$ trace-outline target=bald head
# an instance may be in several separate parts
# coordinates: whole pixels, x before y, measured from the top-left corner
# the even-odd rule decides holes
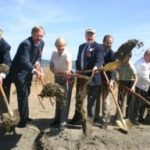
[[[105,35],[103,39],[103,44],[105,48],[106,49],[110,49],[112,47],[113,41],[113,37],[110,35]]]

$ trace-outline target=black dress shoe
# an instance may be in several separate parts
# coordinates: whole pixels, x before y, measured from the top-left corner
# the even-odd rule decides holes
[[[59,128],[60,131],[64,131],[66,127],[66,125],[60,125]]]
[[[140,123],[144,123],[144,118],[143,117],[139,117],[139,121]]]
[[[26,127],[26,123],[20,122],[19,122],[17,126],[19,128],[25,128]]]
[[[133,124],[139,126],[141,124],[137,121],[133,121]]]
[[[31,118],[28,118],[27,121],[28,122],[32,122],[35,121]]]
[[[73,118],[70,122],[69,120],[69,124],[76,125],[81,125],[82,124],[82,120],[81,119],[77,119]]]
[[[102,129],[107,129],[108,125],[105,121],[101,126]]]
[[[98,117],[96,118],[94,118],[94,123],[99,123],[100,122],[100,118]]]
[[[49,125],[51,126],[59,126],[60,125],[60,121],[55,121],[51,124]]]

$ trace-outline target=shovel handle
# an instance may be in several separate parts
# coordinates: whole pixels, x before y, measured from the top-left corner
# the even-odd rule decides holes
[[[40,78],[40,80],[43,87],[45,84],[45,82],[43,78]]]
[[[132,94],[138,97],[142,100],[147,104],[150,106],[150,103],[147,99],[135,92],[131,91],[131,89],[126,86],[125,86],[121,84],[122,87],[124,88]]]
[[[0,86],[0,90],[1,92],[5,103],[9,114],[11,116],[13,116],[13,113],[8,103],[8,101],[2,86]]]
[[[124,121],[122,113],[116,98],[113,91],[111,87],[109,89],[112,95],[114,101],[116,105],[118,111],[121,118],[122,122],[124,122],[123,119]],[[105,77],[107,84],[109,84],[109,80],[105,71],[103,71],[103,73]]]

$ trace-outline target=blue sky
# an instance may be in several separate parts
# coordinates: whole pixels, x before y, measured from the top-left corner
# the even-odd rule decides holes
[[[45,29],[46,34],[44,38],[45,44],[43,55],[43,59],[50,59],[52,51],[55,51],[54,43],[57,37],[62,36],[66,39],[68,46],[68,50],[71,54],[75,61],[78,50],[78,46],[85,41],[84,36],[85,29],[90,28],[95,28],[97,32],[97,42],[101,43],[104,35],[109,34],[113,35],[114,39],[113,50],[117,50],[120,45],[125,42],[129,39],[135,38],[144,42],[144,47],[141,49],[133,49],[133,60],[135,61],[138,57],[142,56],[144,50],[150,47],[150,10],[149,8],[150,4],[150,0],[92,0],[94,1],[86,0],[22,0],[6,0],[4,1],[0,0],[0,26],[4,31],[4,38],[12,45],[11,53],[12,59],[16,51],[18,46],[20,42],[27,38],[30,34],[32,27],[36,25],[42,25]]]

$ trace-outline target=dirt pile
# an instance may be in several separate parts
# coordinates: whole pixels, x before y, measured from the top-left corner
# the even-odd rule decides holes
[[[150,128],[147,126],[142,126],[140,127],[134,127],[128,134],[124,134],[120,132],[116,129],[116,130],[111,128],[111,129],[106,130],[97,128],[98,127],[93,127],[93,131],[90,137],[85,138],[82,134],[81,130],[73,129],[67,129],[63,132],[57,133],[57,131],[48,131],[42,135],[39,139],[39,141],[38,146],[43,150],[128,150],[126,149],[135,150],[149,150],[150,144],[149,136]]]
[[[42,86],[38,85],[39,92],[36,92],[35,84],[33,84],[30,97],[29,96],[30,116],[34,121],[25,128],[15,128],[16,133],[11,132],[4,135],[0,135],[0,150],[128,150],[126,149],[133,150],[150,150],[150,124],[148,125],[133,126],[133,128],[129,130],[128,134],[125,134],[117,130],[115,126],[108,126],[108,129],[101,129],[99,124],[95,124],[92,127],[92,133],[86,139],[83,134],[82,126],[70,126],[62,132],[58,132],[58,130],[54,129],[50,125],[53,121],[55,111],[55,107],[50,104],[49,100],[45,98],[43,103],[46,108],[44,111],[37,98],[37,94],[42,90]],[[75,108],[75,89],[74,87],[69,116],[70,120],[74,114]],[[11,108],[16,110],[17,104],[16,95],[11,94]],[[111,115],[114,115],[115,111],[115,106],[112,100],[111,105]],[[84,109],[86,110],[87,100],[84,104]],[[14,87],[12,87],[12,92],[14,91]]]

